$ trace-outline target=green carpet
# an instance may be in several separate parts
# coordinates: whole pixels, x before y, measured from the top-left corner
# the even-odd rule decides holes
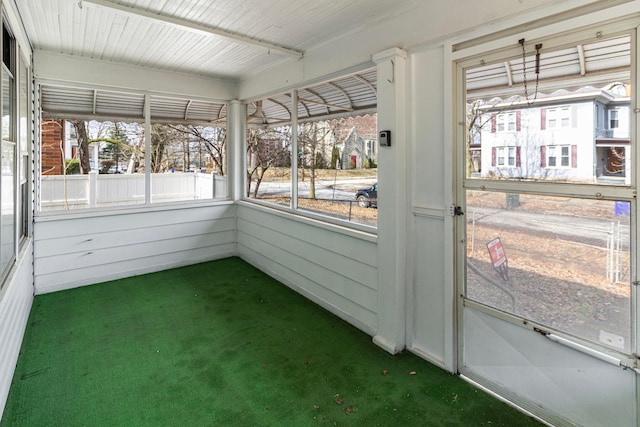
[[[236,257],[40,296],[35,300],[1,426],[302,426],[327,425],[402,426],[514,426],[538,425],[535,421],[450,374],[409,353],[392,356],[372,344],[371,338]]]

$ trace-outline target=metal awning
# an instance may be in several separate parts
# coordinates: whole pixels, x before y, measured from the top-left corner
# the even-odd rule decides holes
[[[523,93],[525,80],[530,94],[535,90],[537,76],[539,85],[538,91],[549,93],[562,89],[573,91],[586,86],[601,88],[613,82],[630,83],[631,47],[631,38],[628,34],[548,52],[541,51],[540,55],[539,76],[535,74],[536,64],[535,55],[526,56],[524,63],[522,57],[468,69],[466,75],[466,85],[468,98],[475,99],[499,96],[503,98]]]
[[[95,89],[47,85],[40,86],[42,116],[46,118],[63,119],[106,120],[139,121],[144,120],[145,94]],[[223,123],[226,119],[226,103],[151,95],[150,100],[151,121],[155,123],[177,123],[204,124]]]
[[[298,89],[298,120],[302,122],[374,114],[377,110],[377,71],[375,67],[366,70],[314,85]],[[291,93],[284,93],[248,103],[247,108],[248,124],[255,126],[276,126],[290,123],[292,116],[292,108]]]
[[[141,93],[41,84],[40,89],[42,114],[43,118],[68,119],[140,121],[144,119],[145,96]],[[298,120],[302,122],[354,116],[376,113],[377,107],[377,72],[374,67],[366,70],[337,78],[310,86],[298,89]],[[222,124],[226,119],[227,110],[226,103],[155,95],[150,95],[151,122],[205,124]],[[275,126],[291,122],[291,93],[283,93],[247,104],[248,125]]]

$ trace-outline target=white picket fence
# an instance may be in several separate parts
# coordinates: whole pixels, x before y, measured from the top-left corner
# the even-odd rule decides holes
[[[40,210],[57,210],[141,204],[145,202],[145,174],[100,174],[93,171],[86,175],[49,175],[41,176],[40,189]],[[152,203],[163,202],[197,200],[227,197],[227,182],[226,177],[211,173],[176,173],[151,174],[151,199]]]

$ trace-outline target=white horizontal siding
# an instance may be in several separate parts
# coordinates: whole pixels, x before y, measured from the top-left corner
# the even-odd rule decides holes
[[[33,300],[33,279],[32,248],[30,243],[22,252],[14,273],[5,285],[4,294],[0,293],[0,420],[2,415],[9,392],[28,319]]]
[[[226,203],[217,206],[187,207],[139,212],[116,213],[86,217],[72,216],[55,216],[38,218],[35,225],[34,268],[36,293],[39,294],[81,286],[231,256],[235,254],[235,206]]]
[[[377,246],[374,239],[347,232],[329,230],[326,225],[321,225],[279,212],[259,207],[238,205],[238,253],[241,257],[300,293],[369,334],[373,335],[377,328],[378,287],[377,282]]]

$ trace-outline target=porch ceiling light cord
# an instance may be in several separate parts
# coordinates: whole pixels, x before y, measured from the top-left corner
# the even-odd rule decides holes
[[[540,63],[540,50],[542,47],[541,43],[535,45],[536,52],[535,61],[535,67],[536,81],[534,95],[533,99],[529,101],[529,95],[527,87],[527,75],[526,62],[525,39],[523,38],[518,41],[522,48],[523,77],[525,97],[528,105],[532,105],[535,101],[537,99],[539,83]]]

